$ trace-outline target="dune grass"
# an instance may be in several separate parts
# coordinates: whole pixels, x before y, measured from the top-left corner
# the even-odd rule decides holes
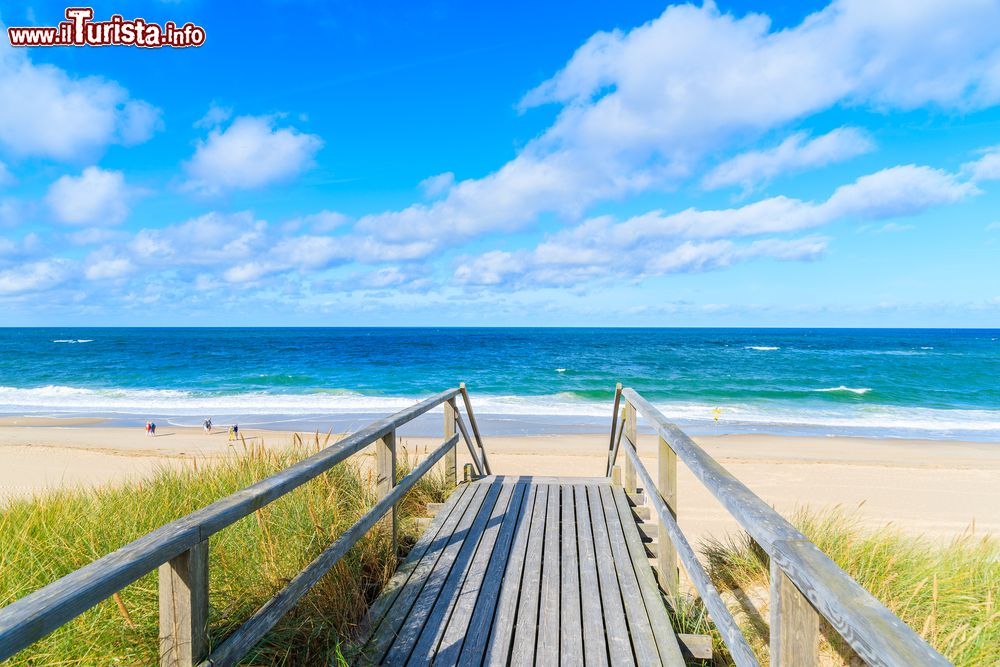
[[[247,446],[230,457],[179,468],[162,469],[149,479],[97,490],[63,490],[12,502],[0,510],[0,606],[6,605],[164,524],[264,478],[319,450],[327,441],[319,436],[307,444],[298,439],[285,447]],[[376,502],[373,473],[349,460],[210,538],[210,634],[213,644],[222,640]],[[351,638],[366,609],[395,569],[388,522],[381,522],[353,548],[244,660],[245,665],[308,665],[337,663],[341,644]],[[155,570],[5,663],[13,665],[148,665],[158,663],[158,608]],[[407,494],[400,507],[400,544],[408,549],[419,532],[412,518],[423,514],[425,503],[444,500],[444,478],[433,470]],[[404,449],[400,459],[401,477],[410,469]]]
[[[969,533],[944,544],[905,534],[890,526],[876,531],[862,527],[856,515],[839,508],[823,511],[799,511],[791,521],[842,568],[953,663],[960,666],[1000,665],[1000,610],[996,601],[1000,590],[1000,544],[995,539],[976,537]],[[767,660],[769,563],[767,556],[746,533],[728,539],[708,541],[702,548],[713,581],[726,598],[749,641],[765,665]],[[822,648],[827,664],[853,664],[850,650],[824,622]],[[710,629],[701,606],[688,601],[685,613],[703,630]],[[714,664],[731,664],[718,634],[714,633],[718,658]]]

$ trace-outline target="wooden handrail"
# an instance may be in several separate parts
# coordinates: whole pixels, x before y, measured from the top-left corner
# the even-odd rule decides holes
[[[7,659],[156,568],[181,561],[187,566],[186,554],[208,554],[204,547],[209,537],[322,474],[374,442],[391,434],[402,425],[461,394],[468,400],[463,387],[443,391],[382,420],[377,421],[315,454],[265,479],[159,528],[107,555],[0,609],[0,661]],[[351,547],[435,462],[457,446],[459,435],[454,434],[400,483],[391,485],[391,490],[340,539],[331,546],[237,632],[263,628],[271,611],[285,609],[285,601],[292,598],[301,583],[309,581],[319,569],[318,563],[331,565]],[[234,654],[228,648],[225,657]],[[231,664],[223,661],[212,664]]]
[[[474,413],[472,408],[471,401],[464,382],[461,382],[459,388],[461,392],[469,421],[478,447],[480,452],[480,457],[485,474],[491,475],[492,471],[488,460],[483,442]]]
[[[808,602],[870,666],[912,667],[916,665],[943,666],[952,664],[817,548],[798,530],[710,456],[644,398],[632,389],[623,389],[623,397],[653,424],[658,434],[701,482],[759,545]],[[676,522],[634,449],[634,443],[627,443],[629,458],[639,472],[659,517],[669,532]],[[680,551],[686,539],[674,540],[674,546]]]

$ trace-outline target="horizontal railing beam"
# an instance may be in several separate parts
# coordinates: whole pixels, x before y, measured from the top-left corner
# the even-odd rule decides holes
[[[643,416],[654,424],[659,434],[691,471],[771,558],[776,559],[786,575],[852,648],[869,664],[875,666],[908,667],[915,665],[945,666],[952,664],[817,548],[798,530],[709,455],[643,397],[630,388],[623,391],[624,398],[633,404]]]
[[[624,439],[624,449],[627,457],[632,463],[646,491],[646,495],[665,528],[692,583],[698,592],[710,616],[720,633],[737,667],[759,667],[759,663],[736,622],[717,589],[704,569],[670,509],[659,493],[651,477],[639,458],[635,446],[626,435]]]
[[[378,502],[330,546],[299,573],[279,593],[266,603],[224,641],[199,667],[228,667],[237,663],[298,601],[310,589],[357,543],[382,517],[447,452],[456,446],[459,438],[457,433],[442,444],[399,482],[395,488]]]
[[[161,565],[221,530],[325,472],[391,431],[458,395],[461,389],[455,388],[439,393],[384,419],[380,420],[274,475],[149,533],[131,543],[0,609],[0,661],[5,660]]]

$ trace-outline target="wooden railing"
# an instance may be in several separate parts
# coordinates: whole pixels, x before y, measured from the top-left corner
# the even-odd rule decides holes
[[[392,535],[395,543],[397,526],[394,505],[442,458],[447,483],[456,484],[457,441],[464,438],[479,474],[489,474],[490,468],[464,383],[460,387],[444,391],[365,428],[274,475],[162,527],[7,606],[0,610],[0,661],[5,660],[106,599],[154,569],[159,568],[160,665],[172,667],[217,667],[235,664],[361,538],[386,514],[392,512]],[[216,533],[324,473],[372,443],[376,448],[378,502],[244,623],[210,652],[208,641],[208,540]],[[396,482],[396,429],[443,403],[444,407],[444,442],[402,479]],[[455,400],[461,396],[475,439],[470,437]]]
[[[618,385],[616,389],[607,471],[609,478],[620,474],[616,461],[619,449],[625,447],[623,483],[628,493],[635,493],[638,478],[659,520],[658,571],[665,592],[676,594],[679,587],[678,560],[697,591],[738,667],[760,665],[739,627],[677,523],[677,461],[681,460],[770,557],[770,652],[771,666],[800,667],[819,664],[820,620],[821,616],[867,664],[892,667],[939,666],[951,664],[824,554],[810,540],[725,469],[637,392]],[[656,481],[647,471],[637,453],[637,413],[650,422],[658,437],[658,461]]]

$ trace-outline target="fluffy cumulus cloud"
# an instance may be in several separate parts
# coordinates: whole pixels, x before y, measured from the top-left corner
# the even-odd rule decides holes
[[[840,220],[877,220],[917,214],[936,206],[952,204],[978,192],[975,187],[952,174],[922,166],[906,165],[879,171],[837,188],[825,201],[815,202],[779,196],[728,209],[702,210],[691,208],[675,213],[655,211],[620,221],[607,216],[592,219],[550,237],[532,249],[515,252],[492,251],[463,259],[453,275],[459,283],[486,286],[514,284],[565,285],[600,276],[655,275],[713,270],[748,260],[767,257],[784,261],[806,261],[818,258],[826,248],[827,238],[812,236],[793,238],[774,236],[800,233]],[[746,243],[739,240],[747,237],[761,237]],[[627,264],[618,259],[628,255]]]
[[[796,132],[773,148],[745,152],[714,167],[702,180],[703,186],[709,189],[738,185],[748,192],[767,182],[779,174],[820,167],[872,151],[875,145],[862,130],[847,127],[836,129],[826,134],[810,139],[805,132]]]
[[[482,178],[449,183],[446,192],[437,177],[424,182],[441,199],[360,218],[358,229],[388,241],[431,240],[438,244],[463,240],[486,232],[518,230],[530,225],[544,212],[577,218],[593,203],[655,188],[676,186],[699,172],[710,155],[737,147],[775,129],[838,105],[867,106],[881,111],[906,110],[927,105],[960,110],[989,106],[1000,100],[1000,36],[992,29],[1000,20],[997,4],[973,0],[942,3],[879,2],[840,0],[789,29],[774,30],[766,16],[752,13],[740,18],[720,12],[714,4],[671,6],[658,18],[628,31],[599,32],[586,41],[557,74],[526,94],[520,104],[522,111],[547,103],[561,106],[556,122],[497,171]],[[870,150],[869,140],[859,131],[847,128],[809,140],[797,135],[775,150],[751,153],[714,173],[709,184],[754,186],[759,180],[747,170],[762,164],[769,178],[786,169],[801,169],[842,159]]]
[[[249,189],[287,180],[301,173],[312,165],[315,156],[324,143],[318,136],[304,133],[290,127],[277,127],[275,117],[240,116],[225,128],[216,127],[210,131],[208,137],[199,143],[191,160],[185,165],[189,178],[187,185],[191,189],[210,194],[230,190]]]
[[[27,50],[12,48],[4,38],[0,43],[0,100],[16,100],[16,103],[0,103],[0,150],[19,157],[35,156],[59,160],[76,160],[97,154],[110,144],[134,144],[143,142],[162,126],[160,111],[145,101],[132,99],[127,90],[115,82],[94,76],[77,78],[52,65],[37,65],[31,62]]]
[[[8,269],[0,270],[0,296],[18,295],[43,291],[59,286],[67,280],[71,274],[70,261],[62,259],[52,259],[27,263]]]
[[[59,222],[70,225],[115,225],[124,221],[129,213],[129,200],[133,194],[127,186],[122,172],[106,170],[93,166],[84,169],[80,176],[62,176],[51,185],[46,196],[46,201],[55,219]]]

